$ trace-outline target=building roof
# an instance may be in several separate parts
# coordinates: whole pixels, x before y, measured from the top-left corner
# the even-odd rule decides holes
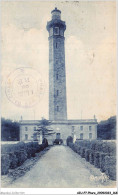
[[[84,124],[82,125],[87,124],[97,124],[97,119],[78,119],[74,120],[70,120],[56,121],[51,121],[52,123],[52,125],[61,124],[59,125],[63,124],[70,125],[75,125]],[[19,121],[21,125],[38,125],[41,120],[21,120],[23,121]]]

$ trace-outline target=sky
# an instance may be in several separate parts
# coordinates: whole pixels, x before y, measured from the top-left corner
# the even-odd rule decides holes
[[[46,29],[47,21],[51,21],[51,11],[56,7],[61,10],[61,19],[66,22],[65,41],[65,55],[66,77],[67,101],[67,109],[68,119],[92,119],[95,114],[98,121],[104,120],[116,114],[116,3],[111,1],[81,1],[77,2],[65,1],[52,2],[40,1],[10,1],[12,2],[5,1],[1,3],[1,12],[2,54],[1,62],[2,62],[1,74],[2,80],[2,116],[14,120],[20,120],[21,114],[24,120],[37,119],[38,121],[42,117],[48,118],[49,108],[48,110],[49,80],[48,72],[49,70],[49,52],[48,33]],[[36,105],[30,108],[24,108],[18,107],[7,98],[5,91],[8,75],[17,69],[23,67],[33,68],[41,74],[44,84],[44,92],[42,97]]]

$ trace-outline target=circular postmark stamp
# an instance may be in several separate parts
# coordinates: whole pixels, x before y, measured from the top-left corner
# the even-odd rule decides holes
[[[6,95],[9,100],[17,106],[20,107],[27,108],[32,107],[37,103],[39,102],[42,97],[44,93],[44,83],[43,81],[40,73],[34,69],[30,68],[18,68],[8,76],[5,89]]]

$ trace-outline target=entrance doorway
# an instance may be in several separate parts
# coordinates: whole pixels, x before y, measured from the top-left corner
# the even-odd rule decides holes
[[[61,139],[60,133],[56,133],[56,139]]]

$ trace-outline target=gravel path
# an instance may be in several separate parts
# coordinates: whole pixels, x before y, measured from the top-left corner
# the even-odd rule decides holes
[[[10,185],[6,187],[13,188],[56,188],[54,187],[62,188],[66,187],[67,188],[75,188],[73,187],[80,188],[88,188],[105,187],[103,188],[111,187],[115,187],[115,182],[108,180],[103,183],[101,179],[101,172],[93,166],[91,165],[83,159],[76,153],[72,151],[69,147],[65,146],[53,146],[47,153],[43,155],[30,171],[28,172],[23,176],[14,181],[15,182]],[[97,176],[96,179],[95,178],[94,180],[95,176]]]

